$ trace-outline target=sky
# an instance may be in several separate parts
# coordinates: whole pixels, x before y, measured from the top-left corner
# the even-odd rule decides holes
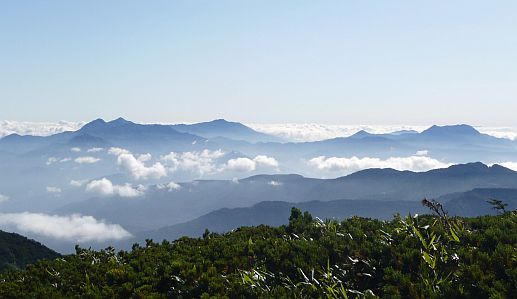
[[[113,119],[120,116],[139,122],[192,122],[221,118],[250,123],[401,124],[419,125],[464,123],[488,126],[517,126],[517,1],[191,1],[90,1],[1,1],[0,6],[0,120],[35,121],[86,121],[97,118]]]

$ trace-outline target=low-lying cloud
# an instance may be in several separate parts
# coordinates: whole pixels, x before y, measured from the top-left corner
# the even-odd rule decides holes
[[[150,160],[150,153],[148,156],[144,155],[144,159],[141,160],[136,158],[131,154],[125,154],[118,155],[117,164],[125,171],[129,173],[133,178],[137,180],[158,179],[167,175],[167,170],[159,161],[150,166],[145,166],[144,161]]]
[[[131,237],[131,234],[119,225],[106,223],[103,221],[98,220],[91,216],[83,216],[78,214],[74,214],[66,216],[52,215],[37,213],[22,212],[24,213],[0,213],[0,225],[4,228],[13,229],[18,232],[24,234],[34,234],[61,240],[80,242],[85,242],[92,241],[101,242],[111,240],[119,240]]]
[[[176,191],[181,189],[182,188],[181,185],[178,184],[174,182],[170,182],[166,184],[158,184],[157,187],[159,189],[168,189],[166,190],[173,192],[171,191]]]
[[[90,182],[86,185],[86,191],[92,193],[102,196],[112,196],[116,195],[122,197],[135,197],[142,196],[145,192],[145,187],[140,185],[136,187],[136,188],[127,183],[123,185],[116,185],[106,178],[103,178],[99,180],[94,180]]]
[[[228,160],[224,168],[226,170],[242,172],[250,172],[255,170],[259,166],[263,166],[277,169],[279,165],[278,161],[274,158],[263,155],[259,155],[252,159],[244,157],[241,157]]]
[[[320,171],[348,173],[371,168],[392,168],[397,170],[426,171],[433,169],[447,167],[451,165],[426,156],[418,156],[403,157],[393,157],[383,160],[384,159],[366,157],[364,158],[353,157],[349,158],[337,157],[329,157],[321,156],[313,158],[308,161],[308,165],[313,168]]]
[[[217,150],[213,151],[206,149],[202,151],[181,152],[183,153],[171,152],[168,154],[161,157],[161,159],[165,164],[170,172],[173,172],[179,170],[187,171],[195,173],[201,176],[212,173],[217,171],[216,160],[222,157],[225,153],[221,150]]]

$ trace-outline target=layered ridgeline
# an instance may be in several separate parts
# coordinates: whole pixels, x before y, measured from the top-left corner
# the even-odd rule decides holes
[[[5,272],[10,270],[23,269],[29,264],[33,264],[42,259],[54,259],[60,256],[59,254],[54,251],[35,241],[15,233],[11,233],[0,231],[0,272]]]
[[[417,213],[421,210],[416,203],[424,198],[438,198],[452,193],[465,192],[478,188],[498,189],[503,188],[515,188],[517,184],[517,172],[497,165],[489,167],[481,163],[472,163],[424,172],[399,171],[391,169],[371,169],[334,179],[320,179],[308,178],[298,175],[260,175],[238,180],[200,180],[184,183],[178,183],[172,190],[161,186],[149,186],[143,196],[128,199],[118,196],[108,197],[96,197],[59,208],[56,212],[63,215],[77,213],[94,216],[99,219],[106,219],[113,223],[117,223],[134,232],[145,231],[188,221],[222,208],[250,207],[263,201],[277,201],[289,203],[323,202],[319,205],[328,205],[327,201],[343,201],[343,205],[334,211],[339,214],[316,214],[320,217],[336,217],[340,219],[354,214],[367,217],[387,219],[397,212],[404,213]],[[491,210],[485,207],[476,213],[479,205],[472,206],[473,215],[481,215]],[[443,201],[448,201],[453,196],[443,197]],[[492,195],[487,194],[484,200],[489,200]],[[461,214],[461,209],[450,212]],[[510,195],[502,199],[513,200]],[[494,192],[493,196],[500,195]]]
[[[206,231],[200,239],[182,238],[172,242],[155,243],[149,239],[144,246],[134,246],[130,252],[117,252],[112,248],[96,251],[77,248],[76,253],[51,261],[42,261],[24,271],[0,275],[0,298],[66,298],[81,297],[104,298],[355,298],[517,298],[517,213],[498,210],[503,215],[474,218],[452,218],[444,214],[440,206],[426,200],[425,205],[433,210],[436,216],[418,216],[382,221],[354,217],[341,222],[320,220],[297,209],[292,209],[287,226],[273,227],[265,226],[243,227],[222,235]]]
[[[388,201],[366,200],[335,200],[326,202],[318,201],[312,201],[300,203],[277,202],[262,202],[247,208],[222,209],[212,212],[190,221],[154,230],[137,233],[137,238],[133,239],[142,242],[146,239],[163,240],[177,239],[183,236],[198,237],[202,235],[206,229],[214,232],[225,233],[241,226],[256,226],[262,224],[277,226],[286,224],[292,207],[296,207],[322,219],[344,219],[358,215],[362,217],[384,220],[391,220],[394,215],[399,214],[403,216],[428,213],[427,209],[421,205],[420,201]],[[451,215],[466,216],[470,217],[482,215],[493,215],[498,213],[489,202],[492,198],[502,200],[507,206],[507,210],[517,210],[517,189],[475,189],[470,191],[451,194],[440,197],[436,200],[443,203],[446,211]]]

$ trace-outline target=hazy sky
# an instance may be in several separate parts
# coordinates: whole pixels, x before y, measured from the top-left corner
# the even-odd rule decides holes
[[[197,121],[222,118],[246,122],[315,122],[349,124],[395,124],[468,123],[478,125],[517,126],[517,1],[233,1],[86,1],[0,1],[0,119],[37,121],[52,120],[88,120],[99,117],[110,119],[119,116],[142,122]]]

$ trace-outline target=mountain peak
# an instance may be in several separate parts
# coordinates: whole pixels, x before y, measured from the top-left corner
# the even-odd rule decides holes
[[[130,121],[128,121],[125,119],[121,117],[118,118],[109,122],[111,124],[123,124],[130,123]]]
[[[453,125],[440,126],[434,125],[421,133],[424,135],[439,135],[460,136],[472,136],[482,134],[473,127],[469,125],[463,124]]]
[[[98,128],[106,124],[106,123],[103,119],[99,118],[94,120],[90,122],[89,122],[82,127],[81,130],[88,130]]]
[[[451,175],[459,175],[463,176],[465,175],[480,174],[484,175],[485,174],[503,174],[514,173],[514,171],[499,165],[495,165],[489,166],[481,162],[474,162],[472,163],[460,164],[449,166],[448,168],[431,170],[430,173],[437,172],[442,172],[447,173]]]
[[[367,137],[373,135],[364,130],[361,130],[359,131],[349,137],[352,138],[362,138]]]

